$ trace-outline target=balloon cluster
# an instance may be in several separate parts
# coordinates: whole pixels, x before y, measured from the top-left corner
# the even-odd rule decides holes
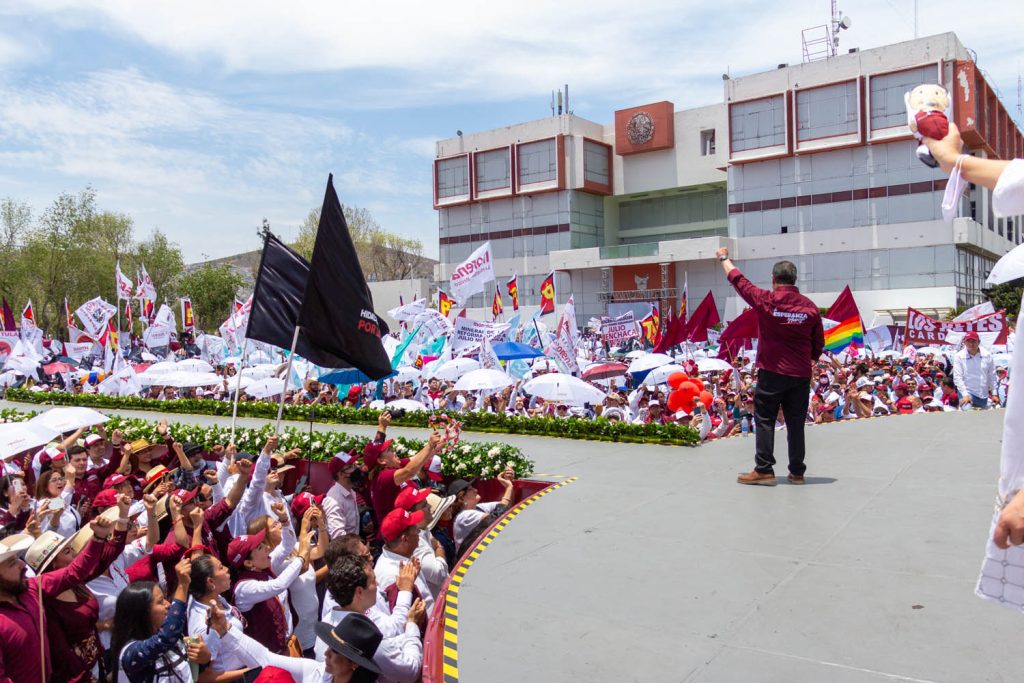
[[[683,372],[676,372],[668,377],[668,384],[673,390],[669,395],[667,401],[669,410],[673,412],[683,411],[688,414],[692,413],[693,409],[698,401],[704,405],[705,410],[710,410],[713,399],[712,394],[706,390],[703,381],[696,377],[690,377]]]

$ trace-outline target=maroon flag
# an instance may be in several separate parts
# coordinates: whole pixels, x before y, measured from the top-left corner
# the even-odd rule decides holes
[[[739,355],[742,350],[749,347],[749,342],[758,337],[758,324],[756,311],[751,308],[741,313],[738,317],[727,325],[723,331],[719,340],[720,346],[718,358],[723,359],[732,359]]]
[[[2,303],[2,313],[3,331],[16,331],[17,329],[13,313],[6,300],[6,298],[3,298]]]
[[[695,310],[687,325],[687,331],[686,340],[694,342],[707,342],[707,329],[721,322],[717,311],[717,307],[712,292],[708,293]]]

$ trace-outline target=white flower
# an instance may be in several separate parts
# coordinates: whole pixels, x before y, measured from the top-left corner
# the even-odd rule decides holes
[[[468,444],[464,444],[461,448],[461,452],[465,454],[469,454],[471,451],[471,446]]]
[[[481,462],[481,457],[478,455],[473,458],[472,462],[476,464],[480,464]]]
[[[497,456],[500,452],[500,448],[496,446],[487,451],[487,455],[492,458]]]

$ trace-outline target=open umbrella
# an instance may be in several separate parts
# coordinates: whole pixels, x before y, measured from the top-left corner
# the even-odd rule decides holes
[[[214,372],[213,366],[209,363],[200,359],[193,358],[182,361],[175,364],[177,371],[197,373],[210,373]]]
[[[543,355],[541,351],[529,345],[516,342],[507,341],[492,345],[495,353],[500,360],[531,359]]]
[[[200,373],[188,371],[182,371],[159,376],[160,380],[158,383],[164,386],[170,386],[180,388],[210,386],[218,385],[223,382],[223,378],[211,372],[207,373]]]
[[[177,371],[177,364],[170,361],[163,361],[154,363],[146,368],[146,372],[151,375],[165,374]]]
[[[429,411],[428,407],[422,403],[411,399],[398,399],[385,404],[385,408],[389,410],[424,411]]]
[[[21,452],[47,443],[57,437],[59,432],[40,424],[28,422],[0,424],[0,459],[6,458]]]
[[[683,367],[675,363],[671,363],[657,367],[650,371],[644,379],[642,383],[652,387],[660,384],[667,384],[669,376],[677,372],[686,372]]]
[[[464,374],[472,370],[480,369],[480,363],[474,359],[466,358],[456,358],[443,364],[435,369],[431,376],[447,380],[456,380]]]
[[[620,363],[600,363],[588,367],[582,374],[583,378],[587,380],[601,380],[624,375],[627,370],[627,365]]]
[[[596,404],[604,400],[606,394],[595,387],[580,379],[563,373],[548,373],[530,380],[521,388],[524,392],[542,398],[546,401],[562,403],[575,406],[581,406],[587,403]]]
[[[147,351],[142,351],[140,356],[143,360],[151,363],[156,362],[159,360],[157,356]]]
[[[421,370],[411,366],[402,366],[397,369],[397,373],[394,379],[400,382],[416,381],[421,375]]]
[[[459,378],[454,387],[455,391],[479,391],[492,392],[502,389],[515,383],[515,379],[511,377],[501,370],[481,368],[466,373]]]
[[[256,398],[264,398],[281,394],[285,388],[285,380],[276,378],[267,378],[265,379],[257,380],[248,385],[245,390],[247,394]]]
[[[356,368],[337,369],[330,372],[319,376],[319,381],[324,383],[340,385],[341,384],[360,384],[377,381],[367,375],[362,371]],[[393,372],[384,379],[394,376],[397,373]]]
[[[55,407],[32,418],[29,422],[35,425],[40,426],[61,434],[71,433],[80,428],[88,427],[108,421],[106,416],[92,409],[83,407]]]
[[[673,359],[668,355],[660,353],[644,353],[643,355],[635,357],[628,367],[628,372],[632,374],[642,373],[673,362]]]
[[[716,358],[704,358],[697,361],[698,370],[701,372],[710,372],[731,370],[732,366],[727,361]]]

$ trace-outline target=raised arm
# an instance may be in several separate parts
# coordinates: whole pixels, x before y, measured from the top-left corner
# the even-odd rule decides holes
[[[394,481],[396,485],[400,486],[416,476],[428,459],[432,457],[442,438],[440,434],[435,431],[431,435],[421,450],[411,459],[407,465],[397,471],[394,476]]]
[[[1010,161],[985,159],[968,155],[964,155],[961,165],[961,175],[968,182],[981,185],[991,190],[995,188],[1001,175],[1008,165]],[[943,172],[950,173],[960,157],[963,145],[958,128],[953,122],[949,122],[949,130],[947,136],[940,141],[925,137],[923,140],[939,163]]]

